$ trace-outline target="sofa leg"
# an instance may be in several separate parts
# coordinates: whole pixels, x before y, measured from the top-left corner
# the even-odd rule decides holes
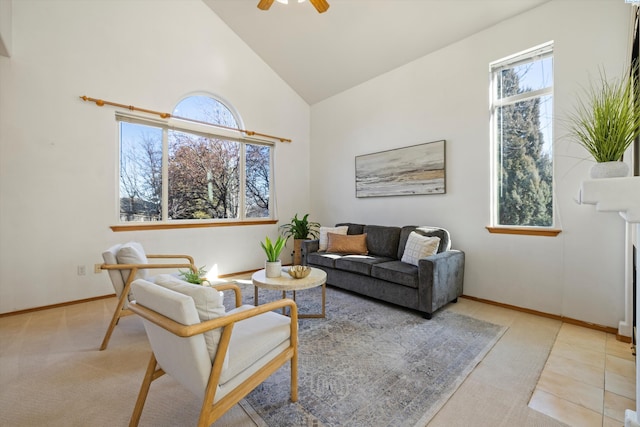
[[[452,303],[457,303],[458,302],[458,298],[457,297],[450,302]]]
[[[432,317],[432,313],[429,313],[425,312],[423,313],[422,314],[424,319],[430,320]]]

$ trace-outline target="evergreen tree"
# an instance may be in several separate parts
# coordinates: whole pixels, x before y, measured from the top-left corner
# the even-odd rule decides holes
[[[500,107],[497,116],[498,133],[502,136],[501,151],[498,155],[500,173],[498,186],[499,206],[499,224],[504,225],[529,226],[551,226],[553,218],[552,197],[552,161],[549,154],[543,151],[544,138],[540,128],[540,97]],[[505,98],[522,92],[518,75],[511,69],[503,71],[499,89]]]

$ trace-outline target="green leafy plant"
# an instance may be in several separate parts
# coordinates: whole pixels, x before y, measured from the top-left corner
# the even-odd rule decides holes
[[[318,229],[321,225],[316,222],[312,222],[308,221],[309,214],[305,214],[303,218],[299,219],[296,213],[290,223],[281,225],[280,228],[281,232],[286,239],[290,237],[297,239],[318,238]]]
[[[206,279],[204,278],[207,272],[204,267],[199,268],[197,272],[193,272],[192,270],[178,270],[179,274],[182,278],[184,280],[190,283],[195,284],[202,284]]]
[[[280,254],[284,247],[286,243],[287,239],[280,236],[274,242],[267,236],[264,242],[261,242],[261,245],[267,257],[267,262],[273,262],[278,261]]]
[[[593,157],[598,162],[621,161],[624,153],[640,133],[640,83],[634,70],[619,80],[608,80],[603,70],[600,74],[600,81],[598,85],[591,83],[589,90],[585,90],[584,98],[579,99],[574,113],[569,116],[571,134]]]

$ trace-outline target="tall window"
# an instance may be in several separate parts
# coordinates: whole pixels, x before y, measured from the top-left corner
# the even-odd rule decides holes
[[[120,128],[120,222],[141,221],[210,220],[257,218],[270,218],[270,208],[272,145],[246,141],[237,133],[225,129],[238,127],[233,112],[219,101],[209,96],[191,96],[180,102],[173,111],[172,118],[167,122],[121,114],[116,115]]]
[[[552,227],[554,215],[553,188],[553,158],[552,135],[553,103],[553,43],[548,43],[491,64],[491,101],[493,160],[493,208],[492,221],[494,226],[539,227]]]

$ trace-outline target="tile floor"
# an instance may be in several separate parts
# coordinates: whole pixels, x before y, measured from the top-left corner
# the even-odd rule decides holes
[[[618,341],[614,335],[564,323],[559,332],[554,345],[529,403],[529,407],[552,417],[571,426],[589,427],[594,426],[623,426],[625,409],[635,410],[635,358],[632,353],[630,344]]]

